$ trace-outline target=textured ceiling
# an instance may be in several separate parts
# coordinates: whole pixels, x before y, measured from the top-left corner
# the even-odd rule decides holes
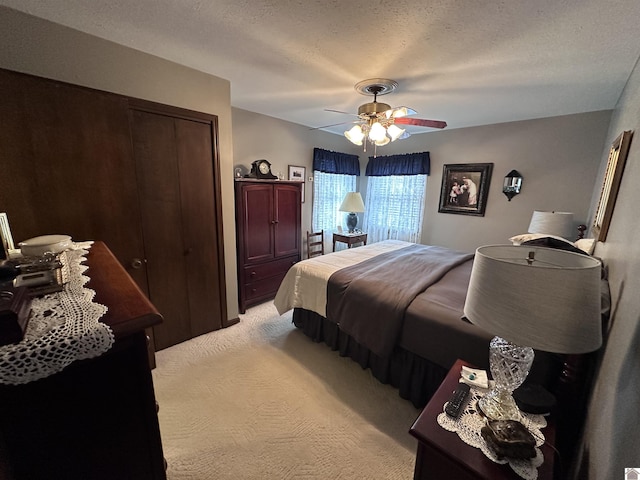
[[[408,105],[419,113],[414,117],[448,121],[449,129],[613,108],[640,53],[640,0],[367,0],[0,0],[4,5],[230,80],[232,106],[315,127],[351,120],[350,116],[323,111],[331,109],[355,113],[360,104],[371,101],[354,90],[355,83],[367,78],[390,78],[400,83],[396,91],[379,99],[393,106]],[[431,130],[412,127],[412,132]]]

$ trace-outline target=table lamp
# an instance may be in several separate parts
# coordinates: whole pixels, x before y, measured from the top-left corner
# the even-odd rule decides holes
[[[356,213],[364,212],[364,204],[360,192],[348,192],[345,196],[343,201],[338,211],[349,212],[347,219],[347,225],[349,233],[353,233],[357,224],[357,217]]]
[[[571,252],[542,247],[503,245],[492,245],[477,248],[463,313],[470,322],[495,335],[489,345],[489,364],[495,383],[493,388],[479,400],[478,407],[488,418],[520,420],[520,413],[511,393],[526,379],[534,357],[534,349],[555,353],[574,354],[591,352],[599,348],[602,342],[600,314],[601,298],[601,262],[595,258]]]
[[[577,236],[574,230],[573,216],[572,212],[538,211],[534,211],[529,225],[528,232],[558,236],[567,239]]]

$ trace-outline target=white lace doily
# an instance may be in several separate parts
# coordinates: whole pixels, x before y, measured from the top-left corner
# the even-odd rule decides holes
[[[44,378],[59,372],[74,361],[96,357],[110,349],[114,342],[113,333],[107,325],[98,321],[107,312],[107,307],[93,302],[95,291],[84,287],[90,278],[82,274],[89,268],[81,263],[87,260],[85,256],[93,242],[73,243],[72,248],[60,254],[59,258],[63,265],[62,271],[65,282],[63,291],[32,299],[29,322],[23,339],[20,343],[0,347],[0,383],[14,385],[23,384]]]
[[[539,447],[544,444],[545,438],[541,430],[548,425],[544,416],[525,413],[521,413],[522,417],[520,421],[532,434],[536,440],[536,457],[529,460],[507,459],[509,458],[498,459],[490,449],[482,437],[480,432],[486,421],[484,417],[477,411],[476,403],[482,396],[481,391],[472,387],[465,407],[456,420],[443,413],[439,414],[437,420],[440,426],[449,431],[457,433],[460,439],[469,445],[479,449],[493,462],[503,464],[509,464],[513,471],[522,478],[526,480],[536,480],[538,476],[538,468],[544,461],[543,455]]]

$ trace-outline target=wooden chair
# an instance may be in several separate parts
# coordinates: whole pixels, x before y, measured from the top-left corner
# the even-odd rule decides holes
[[[325,231],[321,230],[317,232],[311,232],[307,231],[307,248],[308,258],[310,258],[324,254],[324,232]]]

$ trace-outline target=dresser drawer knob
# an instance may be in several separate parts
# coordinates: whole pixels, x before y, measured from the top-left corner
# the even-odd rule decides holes
[[[253,270],[250,274],[251,277],[255,277],[256,276],[256,272],[254,271]]]

